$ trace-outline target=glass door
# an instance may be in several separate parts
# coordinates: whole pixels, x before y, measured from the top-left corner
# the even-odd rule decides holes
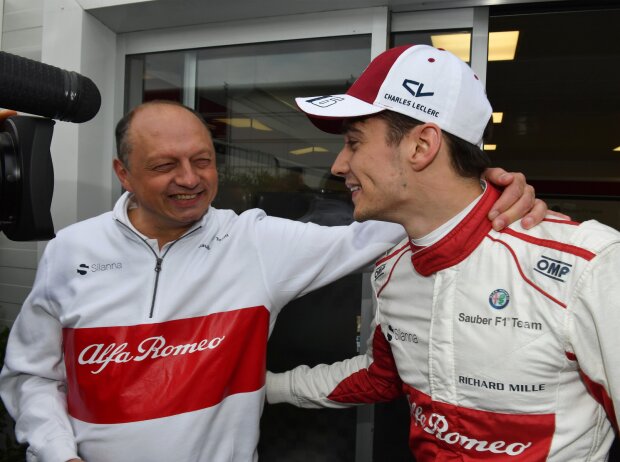
[[[617,76],[620,69],[620,31],[617,26],[620,16],[619,7],[597,8],[582,5],[554,9],[550,6],[544,9],[504,8],[491,9],[489,21],[490,36],[497,35],[513,36],[512,52],[504,56],[489,56],[487,92],[502,122],[494,125],[491,141],[495,150],[490,153],[495,163],[508,169],[522,171],[550,206],[569,215],[576,221],[593,219],[620,229],[620,139],[618,132],[620,89]]]

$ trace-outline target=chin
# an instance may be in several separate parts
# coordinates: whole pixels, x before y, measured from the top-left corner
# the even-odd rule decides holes
[[[187,225],[190,225],[201,220],[206,213],[207,213],[208,209],[205,209],[199,213],[188,214],[186,215],[178,216],[178,221],[183,223]]]
[[[356,208],[353,215],[355,220],[359,222],[362,222],[370,220],[383,221],[390,221],[384,216],[385,214],[379,212],[374,210],[365,210]]]
[[[362,211],[355,210],[353,215],[355,220],[359,222],[376,219],[371,216],[369,216],[369,214]]]

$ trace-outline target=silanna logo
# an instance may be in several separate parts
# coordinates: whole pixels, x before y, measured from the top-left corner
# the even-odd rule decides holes
[[[375,269],[374,278],[376,280],[385,275],[384,271],[386,266],[385,262],[384,264],[383,264],[379,266]]]
[[[79,265],[77,269],[77,273],[83,276],[90,272],[94,273],[99,272],[114,270],[122,270],[122,262],[114,262],[112,263],[96,263],[88,265],[83,263]]]
[[[390,342],[393,340],[396,341],[408,342],[417,344],[419,340],[416,334],[404,331],[398,328],[395,328],[388,324],[388,331],[386,335],[387,340]]]

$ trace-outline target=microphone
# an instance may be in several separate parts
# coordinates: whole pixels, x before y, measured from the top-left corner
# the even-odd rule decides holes
[[[98,113],[101,103],[101,94],[92,80],[77,73],[4,52],[0,52],[0,106],[5,108],[58,120],[80,123],[91,119]]]

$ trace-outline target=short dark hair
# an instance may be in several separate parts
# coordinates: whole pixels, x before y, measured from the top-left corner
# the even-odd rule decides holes
[[[490,158],[481,148],[450,133],[441,130],[448,143],[452,166],[459,175],[465,178],[479,178],[482,174],[484,170],[490,166]],[[383,120],[387,123],[388,128],[387,143],[392,146],[400,143],[405,135],[413,128],[424,123],[418,120],[390,110],[386,110],[373,115]],[[490,123],[485,131],[485,136],[487,136]]]
[[[487,153],[478,146],[464,140],[450,133],[444,132],[445,137],[448,141],[450,148],[451,161],[453,167],[459,175],[465,178],[480,178],[484,171],[491,166],[491,160]]]
[[[154,105],[168,105],[182,108],[192,113],[205,126],[210,134],[210,128],[203,116],[197,111],[176,101],[170,100],[153,100],[141,104],[126,114],[117,124],[115,130],[116,145],[118,158],[126,168],[129,168],[129,155],[132,149],[132,148],[129,138],[129,130],[131,123],[137,112],[146,107]]]

